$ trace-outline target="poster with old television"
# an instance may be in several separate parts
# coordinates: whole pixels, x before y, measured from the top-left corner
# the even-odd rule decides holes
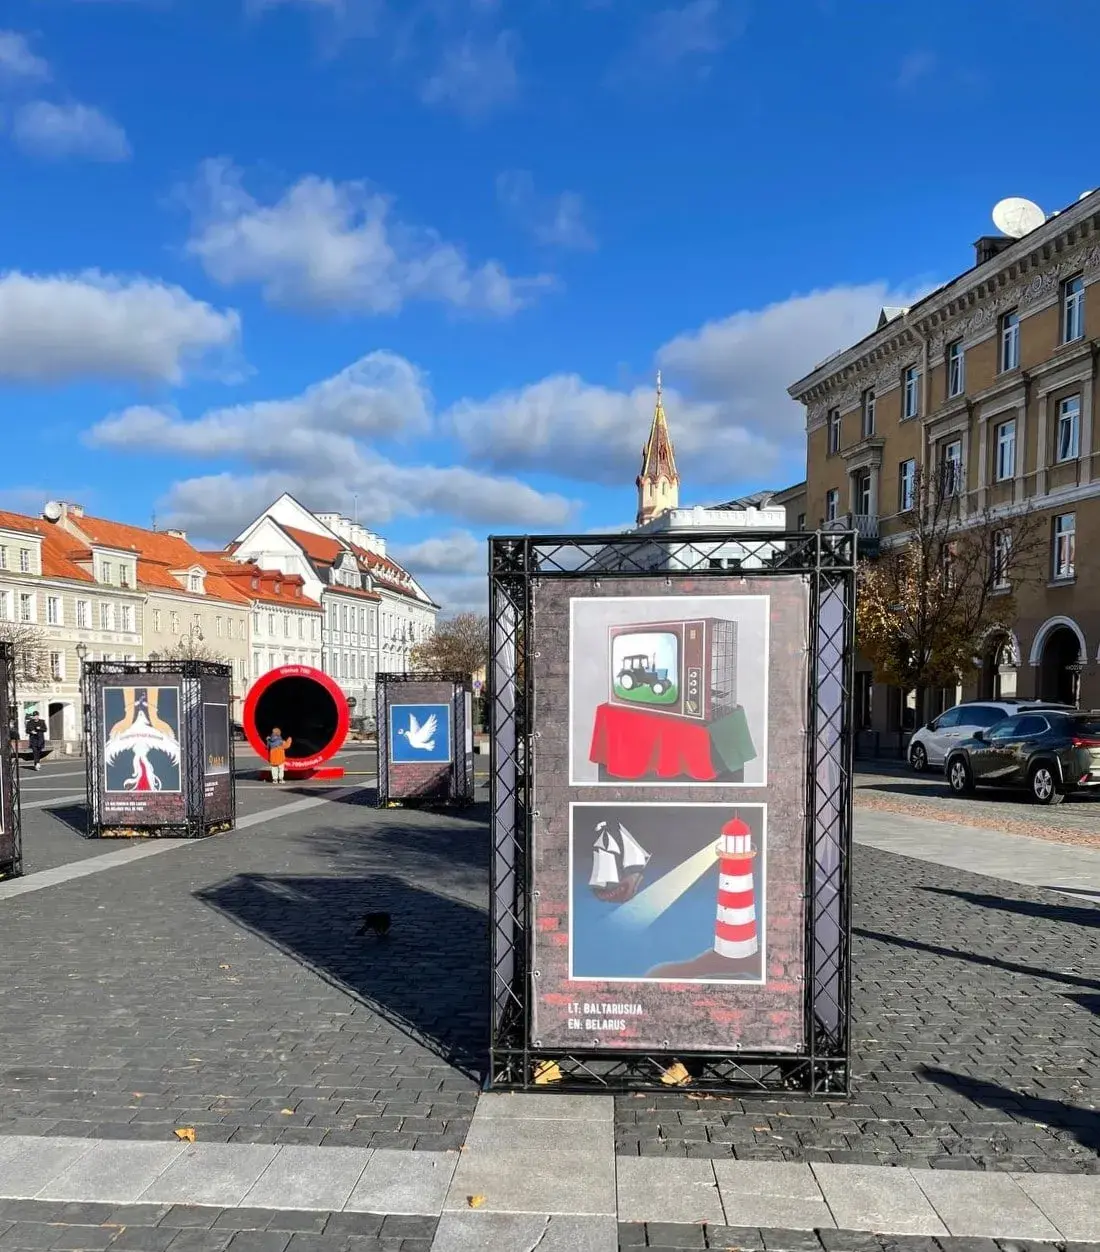
[[[180,678],[174,674],[143,673],[139,675],[119,674],[101,688],[100,707],[101,758],[103,774],[102,820],[105,825],[151,826],[186,821],[187,809],[184,787],[185,770]]]
[[[203,779],[204,791],[204,817],[210,821],[229,820],[233,815],[230,737],[230,691],[228,681],[217,678],[204,678],[202,686],[202,740],[204,759]]]
[[[544,1048],[798,1052],[805,1044],[804,998],[809,590],[806,579],[762,575],[670,582],[658,577],[547,580],[533,587],[532,656],[538,729],[534,774],[534,986],[532,1035]]]

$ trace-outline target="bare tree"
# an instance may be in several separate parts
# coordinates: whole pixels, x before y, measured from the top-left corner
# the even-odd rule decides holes
[[[942,472],[919,474],[914,484],[911,507],[900,515],[905,537],[876,557],[861,561],[858,574],[857,635],[859,648],[872,664],[876,679],[916,693],[918,726],[924,723],[926,694],[932,688],[957,685],[976,670],[986,637],[1014,620],[1018,588],[1041,579],[1046,555],[1046,534],[1042,518],[1027,510],[1000,514],[991,508],[964,513],[962,490],[951,465]]]
[[[226,663],[227,659],[224,654],[209,646],[202,637],[194,634],[189,634],[180,637],[179,641],[155,654],[150,654],[149,660],[190,660]]]
[[[48,641],[42,630],[33,623],[15,622],[0,622],[0,641],[10,642],[13,646],[16,684],[19,688],[35,690],[47,686],[52,678],[50,666]]]
[[[414,669],[421,670],[458,673],[472,676],[485,669],[488,663],[489,643],[489,620],[487,616],[466,612],[438,623],[434,633],[412,649],[411,661]]]

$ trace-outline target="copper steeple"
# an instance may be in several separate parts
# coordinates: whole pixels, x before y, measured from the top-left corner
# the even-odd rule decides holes
[[[638,491],[638,504],[637,523],[641,525],[662,513],[678,506],[679,476],[676,467],[674,451],[662,399],[661,374],[658,370],[656,403],[648,439],[642,451],[642,465],[636,484]]]

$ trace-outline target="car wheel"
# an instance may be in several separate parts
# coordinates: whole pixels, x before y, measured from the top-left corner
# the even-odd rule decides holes
[[[1043,805],[1054,805],[1062,802],[1065,794],[1060,790],[1051,767],[1043,762],[1032,768],[1030,779],[1030,786],[1032,797],[1036,803]]]
[[[918,743],[911,748],[910,755],[910,764],[913,770],[917,772],[925,772],[928,767],[928,759],[926,750],[923,745]]]
[[[974,786],[969,767],[965,761],[960,757],[947,761],[947,776],[949,785],[952,792],[957,795],[967,795],[973,792]]]

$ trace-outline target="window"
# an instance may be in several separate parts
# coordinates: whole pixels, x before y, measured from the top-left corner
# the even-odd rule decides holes
[[[875,434],[875,392],[873,388],[864,391],[862,398],[862,434],[865,439]]]
[[[920,375],[916,366],[910,366],[903,373],[903,418],[908,419],[917,416],[919,412],[920,396]]]
[[[202,592],[202,577],[200,573],[196,572],[192,572],[189,576],[189,590],[194,593]]]
[[[261,672],[262,658],[262,654],[258,651],[253,651],[252,656],[252,672],[254,678],[259,677]]]
[[[989,732],[987,738],[991,740],[1002,740],[1014,737],[1018,732],[1019,725],[1024,719],[1018,715],[1002,719]]]
[[[1065,344],[1084,337],[1084,284],[1083,277],[1079,275],[1066,281],[1063,287],[1062,316],[1062,339]]]
[[[993,533],[991,578],[992,586],[997,589],[1003,589],[1009,587],[1009,567],[1011,551],[1011,532],[1007,529],[999,529]]]
[[[111,603],[101,603],[100,608],[100,628],[105,631],[115,631],[115,606]]]
[[[112,564],[107,561],[101,561],[101,581],[105,583],[111,583],[113,579],[113,573]]]
[[[334,602],[330,602],[329,607],[329,628],[336,631],[338,622],[338,605]]]
[[[1080,396],[1076,395],[1062,399],[1058,408],[1056,455],[1056,462],[1062,462],[1077,459],[1080,454]]]
[[[8,569],[8,549],[6,545],[0,545],[0,569]]]
[[[899,511],[905,512],[910,510],[914,507],[915,501],[916,473],[916,461],[914,457],[900,463],[899,470]]]
[[[135,627],[134,618],[134,608],[130,605],[121,605],[120,610],[121,623],[120,630],[133,633]]]
[[[963,712],[961,707],[957,706],[946,711],[936,720],[935,727],[937,731],[956,727],[960,722]]]
[[[273,613],[268,613],[268,627],[267,632],[269,636],[274,637],[276,630],[276,615]]]
[[[1067,513],[1055,517],[1053,525],[1053,576],[1055,580],[1066,580],[1073,579],[1075,574],[1075,513]]]
[[[827,451],[829,455],[836,454],[840,449],[841,422],[839,409],[834,409],[829,411],[827,422]]]
[[[160,609],[154,609],[152,612],[152,624],[154,632],[158,633],[161,632],[162,626],[162,615]]]
[[[996,426],[995,480],[999,482],[1012,478],[1015,473],[1015,458],[1016,424],[1015,419],[1011,419]]]
[[[121,587],[127,588],[131,586],[130,568],[123,564],[119,566],[119,583]]]
[[[826,523],[834,522],[838,518],[839,498],[839,492],[835,488],[826,492],[825,503],[825,519]]]
[[[342,631],[347,632],[349,628],[348,621],[348,607],[346,604],[341,606],[340,621]]]
[[[59,652],[50,652],[50,668],[51,678],[55,681],[64,681],[64,660],[63,653]]]
[[[944,495],[956,495],[963,489],[962,440],[952,440],[943,446],[941,465],[941,487]]]
[[[91,614],[90,609],[90,602],[86,600],[77,600],[75,605],[76,613],[76,627],[83,629],[88,629],[90,625]]]
[[[223,637],[224,629],[224,624],[223,619],[219,614],[215,619],[215,632],[218,637]]]
[[[796,524],[796,530],[799,532],[804,532],[806,528],[806,512],[802,512],[797,515]]]
[[[958,340],[947,346],[947,393],[949,398],[961,395],[965,388],[965,359],[962,341]]]
[[[51,596],[47,598],[47,624],[52,625],[58,625],[62,623],[62,603],[60,598],[55,596]]]
[[[853,497],[854,511],[861,516],[870,516],[872,512],[872,489],[871,472],[868,468],[858,472],[855,477]]]
[[[1002,372],[1012,370],[1019,366],[1019,314],[1014,310],[1004,314],[1001,319],[1000,328],[1000,367]]]
[[[177,635],[180,633],[180,621],[179,614],[173,610],[170,614],[170,630],[172,634]]]
[[[26,593],[21,593],[19,597],[19,618],[20,622],[31,622],[35,620],[34,606],[32,594]]]
[[[261,615],[258,611],[254,611],[252,615],[253,621],[253,628],[254,632],[259,633],[261,630]]]
[[[289,638],[291,634],[290,618],[289,614],[283,613],[283,633],[285,638]]]
[[[316,642],[318,635],[318,622],[316,618],[313,618],[311,624],[311,639]]]
[[[12,621],[11,610],[11,593],[6,590],[0,589],[0,621]]]
[[[21,548],[19,551],[19,568],[22,573],[30,572],[31,566],[31,554],[29,549]]]

